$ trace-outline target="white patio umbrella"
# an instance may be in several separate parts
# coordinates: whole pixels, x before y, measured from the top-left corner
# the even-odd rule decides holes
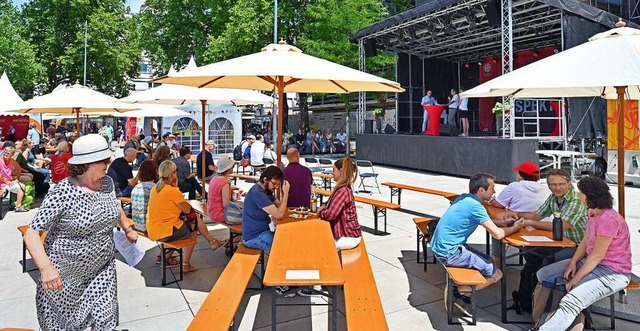
[[[96,91],[76,83],[75,85],[64,89],[57,89],[50,93],[42,96],[39,96],[25,102],[20,107],[9,110],[22,113],[49,113],[65,115],[72,114],[76,115],[76,123],[80,123],[80,114],[113,112],[120,113],[140,109],[137,106],[120,102],[117,99]],[[76,134],[79,134],[79,125],[76,125]]]
[[[132,103],[161,104],[170,105],[201,104],[202,127],[201,142],[202,149],[204,148],[206,139],[206,130],[205,125],[207,104],[226,104],[243,105],[264,104],[272,102],[272,98],[256,91],[235,89],[228,89],[214,88],[202,89],[189,86],[170,84],[164,84],[145,91],[133,94],[119,100],[128,103]],[[192,57],[186,70],[197,68]],[[202,152],[202,173],[205,174],[205,159],[206,155]],[[161,114],[164,116],[170,116],[163,113]]]
[[[267,91],[278,91],[278,146],[282,146],[282,126],[284,93],[290,92],[347,93],[361,91],[404,92],[398,83],[325,60],[305,54],[299,48],[285,44],[282,40],[279,44],[270,44],[263,48],[261,52],[227,60],[193,69],[187,69],[175,74],[156,79],[155,82],[186,85],[200,87],[215,87],[249,89],[257,89]],[[277,155],[277,165],[281,165],[281,153]]]
[[[614,29],[594,35],[589,41],[501,76],[462,93],[461,97],[483,97],[510,96],[518,98],[578,97],[601,96],[605,99],[618,99],[618,207],[621,216],[625,214],[624,175],[624,124],[623,103],[625,96],[629,100],[640,100],[640,30],[624,27],[625,23],[620,21]]]
[[[8,109],[12,109],[19,108],[24,102],[21,97],[17,94],[5,72],[4,71],[0,79],[0,115],[23,115],[6,111]]]

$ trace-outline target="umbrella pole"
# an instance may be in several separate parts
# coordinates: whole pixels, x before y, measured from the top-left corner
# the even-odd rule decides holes
[[[284,79],[281,75],[277,80],[278,98],[278,114],[277,118],[278,122],[277,129],[277,146],[278,146],[277,150],[282,149],[283,141],[283,134],[282,136],[283,128],[283,124],[284,92]],[[279,153],[277,153],[277,166],[281,168],[282,164],[282,151]]]
[[[615,86],[618,97],[617,109],[618,113],[617,136],[618,170],[618,212],[623,218],[625,215],[625,164],[624,130],[625,125],[624,124],[625,117],[624,116],[624,94],[626,90],[627,86]]]
[[[200,100],[202,108],[201,115],[201,121],[202,119],[201,126],[201,143],[202,153],[201,151],[202,159],[201,171],[202,176],[201,181],[202,179],[202,186],[203,190],[202,191],[201,198],[203,203],[205,202],[205,198],[206,192],[205,194],[206,180],[206,160],[205,139],[206,131],[205,124],[206,100]]]
[[[80,114],[80,108],[74,108],[76,113],[76,138],[79,137],[79,132]]]

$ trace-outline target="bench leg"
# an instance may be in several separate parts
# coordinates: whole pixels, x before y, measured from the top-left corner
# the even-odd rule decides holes
[[[417,227],[416,229],[417,238],[416,245],[417,259],[417,263],[419,264],[421,263],[420,259],[421,255],[420,248],[420,244],[422,236],[419,229]]]
[[[610,296],[610,326],[611,330],[615,330],[615,294],[614,294]]]
[[[477,312],[476,307],[476,286],[472,286],[471,304],[472,306],[472,320],[470,325],[476,325]]]
[[[401,195],[402,189],[400,188],[390,188],[390,202],[393,203],[393,197],[396,196],[398,197],[398,204],[401,204]]]
[[[380,216],[384,216],[384,232],[381,232],[386,234],[387,232],[387,223],[386,212],[386,208],[379,208],[376,206],[372,205],[374,217],[374,234],[377,235],[381,233],[378,230],[378,217]]]
[[[170,284],[177,283],[183,280],[183,249],[178,249],[179,257],[179,269],[180,275],[179,279],[177,279],[171,282],[167,282],[166,277],[167,266],[166,255],[172,250],[166,249],[162,243],[160,243],[161,255],[162,278],[162,287]]]
[[[26,250],[27,252],[26,242],[25,244],[24,239],[23,237],[22,248],[22,273],[25,273],[26,271]]]
[[[424,267],[423,267],[425,272],[427,271],[427,267],[428,261],[427,263],[428,255],[427,248],[426,239],[423,235],[421,241],[422,241],[423,257],[423,263]]]
[[[448,324],[454,324],[453,321],[452,315],[453,301],[453,286],[454,286],[451,280],[447,274],[446,280],[447,284],[446,285],[446,306],[447,320]]]

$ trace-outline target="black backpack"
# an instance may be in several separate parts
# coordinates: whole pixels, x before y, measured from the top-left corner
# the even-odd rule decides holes
[[[233,159],[237,161],[241,161],[243,157],[242,144],[240,144],[235,147],[233,151]]]
[[[522,311],[530,313],[532,312],[532,305],[533,293],[538,283],[536,272],[542,267],[541,263],[532,262],[526,263],[520,273],[521,277],[518,290],[512,292],[512,297],[514,301],[514,305],[511,308],[515,309],[517,314],[520,314]]]

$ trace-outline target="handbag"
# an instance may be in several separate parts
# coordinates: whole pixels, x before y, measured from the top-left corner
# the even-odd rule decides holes
[[[233,225],[242,225],[242,212],[243,206],[241,202],[236,202],[230,201],[226,206],[224,210],[223,219],[226,224]]]
[[[245,167],[249,166],[250,162],[250,160],[246,158],[243,158],[240,162],[240,166]]]
[[[192,208],[190,212],[188,213],[181,213],[180,215],[180,219],[187,224],[192,232],[196,231],[197,227],[197,223],[196,223],[198,219],[197,217],[197,213]]]

